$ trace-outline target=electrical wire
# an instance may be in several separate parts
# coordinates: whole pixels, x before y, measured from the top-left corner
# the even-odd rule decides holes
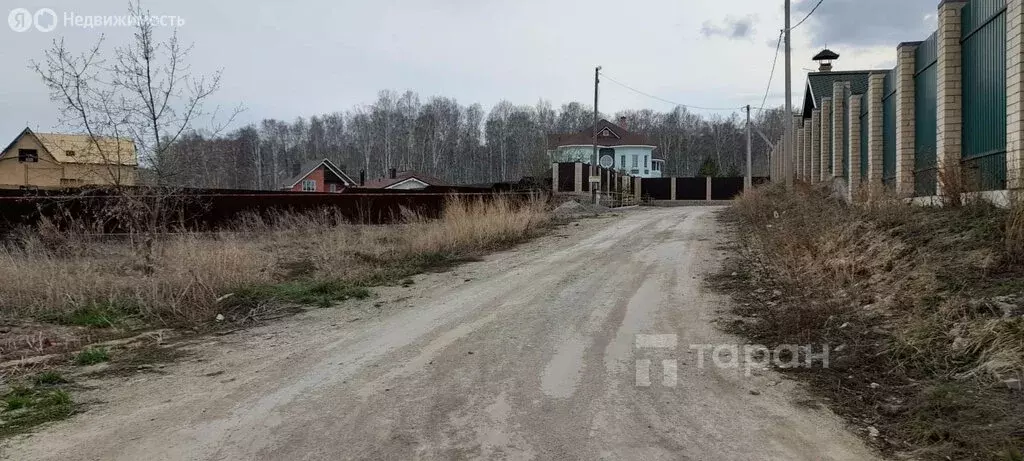
[[[713,111],[736,111],[742,109],[737,107],[727,108],[711,108],[679,103],[644,92],[619,81],[602,72],[599,74],[608,80],[616,84],[646,97],[677,106],[681,106],[685,108]]]
[[[819,0],[818,2],[805,17],[794,26],[791,27],[790,30],[791,31],[795,29],[801,25],[812,15],[813,15],[816,10],[820,7],[824,0]]]
[[[763,111],[769,94],[772,82],[773,82],[774,74],[777,64],[782,41],[784,35],[784,31],[780,31],[772,66],[771,72],[761,106],[758,110]]]

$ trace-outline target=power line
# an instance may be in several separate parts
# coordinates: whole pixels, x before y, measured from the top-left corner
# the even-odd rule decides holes
[[[772,82],[773,82],[774,74],[777,64],[780,48],[781,50],[781,44],[783,39],[784,31],[780,31],[780,33],[777,44],[774,58],[770,75],[764,97],[761,105],[758,111],[763,111],[769,94]]]
[[[637,93],[650,98],[676,106],[681,106],[685,108],[689,108],[702,110],[719,111],[736,111],[742,109],[737,107],[729,108],[715,108],[703,107],[679,103],[644,92],[623,83],[609,76],[603,72],[599,74],[608,80],[618,85]]]
[[[776,48],[775,56],[773,60],[772,69],[769,80],[762,103],[758,111],[763,111],[767,100],[777,64],[779,53],[785,32],[784,28],[780,33]],[[824,0],[819,0],[818,2],[803,19],[789,29],[791,31],[797,28],[810,18],[822,4]]]
[[[794,30],[804,23],[811,15],[813,15],[816,10],[820,7],[824,0],[819,0],[818,2],[812,10],[800,21],[794,26],[790,27],[790,31]]]

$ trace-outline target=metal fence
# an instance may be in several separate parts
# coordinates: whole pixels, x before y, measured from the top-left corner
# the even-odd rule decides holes
[[[438,188],[420,191],[368,190],[340,193],[297,193],[293,192],[186,189],[165,190],[138,188],[129,192],[107,189],[48,191],[3,191],[0,195],[0,235],[20,226],[33,226],[45,219],[57,225],[84,225],[101,232],[119,233],[130,232],[139,224],[137,213],[145,214],[147,226],[168,231],[205,231],[222,229],[235,225],[245,216],[271,216],[287,213],[325,212],[341,221],[368,224],[384,224],[400,221],[411,212],[429,218],[439,217],[450,199],[491,200],[499,196],[519,200],[546,194],[541,190],[506,192],[468,188]]]
[[[839,115],[843,118],[843,124],[844,130],[841,139],[843,177],[848,183],[850,179],[850,146],[849,137],[850,139],[851,117],[848,105],[845,110]],[[847,104],[849,104],[851,90],[849,86],[846,86],[843,93],[843,101]]]
[[[883,149],[882,182],[887,187],[892,187],[895,183],[896,173],[895,169],[896,159],[896,101],[895,68],[885,74],[883,96]]]
[[[915,51],[915,72],[914,76],[915,94],[915,157],[914,174],[915,196],[929,196],[937,194],[937,161],[936,157],[937,115],[937,33],[933,33],[927,40],[921,43]]]
[[[962,132],[964,179],[967,187],[979,190],[990,190],[1005,189],[1006,182],[1006,0],[972,0],[963,7],[962,16],[963,128]]]
[[[860,119],[860,177],[861,181],[867,181],[868,177],[869,155],[868,146],[869,148],[869,116],[869,108],[867,95],[860,95],[861,103],[861,110],[859,115]]]

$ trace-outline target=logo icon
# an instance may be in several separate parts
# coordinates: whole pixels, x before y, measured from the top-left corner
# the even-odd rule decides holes
[[[15,8],[10,11],[8,18],[8,22],[11,29],[16,32],[26,32],[32,25],[32,13],[28,10],[24,8]],[[56,16],[54,13],[54,25],[56,22]]]
[[[55,29],[57,25],[57,15],[55,11],[49,8],[41,8],[34,14],[33,19],[36,29],[41,32],[49,32]]]

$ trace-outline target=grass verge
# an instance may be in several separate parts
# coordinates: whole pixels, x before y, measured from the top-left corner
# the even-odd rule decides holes
[[[825,191],[798,186],[794,191],[770,185],[745,194],[723,217],[738,228],[741,243],[737,256],[716,283],[735,295],[741,320],[731,324],[735,330],[771,347],[783,344],[829,345],[831,367],[799,370],[815,391],[828,398],[836,411],[863,428],[874,427],[880,435],[871,439],[882,451],[910,453],[920,458],[969,460],[1012,459],[1024,445],[1024,397],[1019,390],[1024,371],[1024,268],[1019,263],[1020,235],[1024,235],[1019,204],[1006,211],[980,202],[945,208],[914,207],[884,196],[864,205],[851,206],[830,197]]]
[[[12,388],[0,397],[3,407],[0,411],[0,438],[24,432],[43,423],[64,419],[74,413],[75,407],[71,397],[65,390],[53,387],[48,384],[38,384],[33,387],[17,385]]]

